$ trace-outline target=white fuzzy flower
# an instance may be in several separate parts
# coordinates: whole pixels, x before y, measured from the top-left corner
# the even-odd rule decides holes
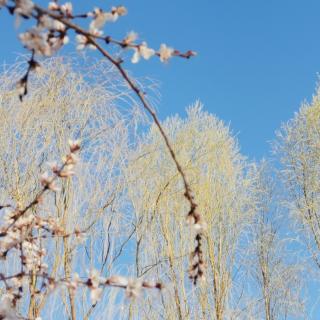
[[[92,304],[95,305],[101,298],[101,297],[103,290],[102,288],[92,288],[90,292],[90,296]]]
[[[55,174],[59,172],[59,167],[57,162],[55,161],[53,162],[48,162],[47,165],[49,166],[53,173],[55,173]]]
[[[147,44],[146,42],[142,42],[137,48],[134,48],[134,54],[131,60],[132,63],[137,63],[140,61],[140,57],[142,57],[146,60],[150,59],[155,53],[155,50],[148,48]]]
[[[15,288],[23,287],[25,283],[25,278],[21,277],[14,277],[11,281],[12,287]]]
[[[66,284],[67,288],[71,290],[74,293],[77,289],[79,284],[78,280],[79,282],[78,278],[75,279],[74,277],[72,281],[68,281]],[[78,274],[77,276],[79,277]]]
[[[44,172],[40,177],[40,182],[42,186],[55,192],[60,190],[59,189],[58,187],[57,187],[53,178],[49,176],[48,172]]]
[[[58,3],[51,1],[50,3],[49,1],[48,8],[50,10],[56,11],[59,10],[60,7],[59,7]]]
[[[198,222],[193,225],[193,229],[198,233],[200,234],[201,233],[205,232],[207,229],[207,225],[204,221],[200,221]]]
[[[99,8],[95,8],[93,12],[89,13],[88,15],[93,17],[94,20],[90,23],[90,30],[99,29],[101,29],[104,25],[105,23],[110,22],[115,22],[117,18],[115,15],[109,12],[105,12],[101,9]]]
[[[54,30],[62,32],[66,30],[66,25],[61,22],[57,20],[51,18],[47,15],[42,15],[39,19],[39,26],[45,28],[49,30]]]
[[[139,296],[142,286],[142,281],[140,280],[129,280],[128,284],[126,288],[126,294],[128,298],[135,298]]]
[[[12,305],[14,305],[12,303],[14,299],[14,295],[9,293],[2,295],[2,297],[0,303],[0,319],[10,320],[14,320],[18,319],[18,315],[17,315],[15,310]]]
[[[111,9],[112,14],[120,16],[122,16],[126,15],[128,11],[127,10],[124,6],[119,6],[117,7],[112,7],[112,11]]]
[[[146,42],[143,42],[142,45],[139,46],[139,50],[140,54],[143,58],[147,60],[152,56],[155,54],[155,50],[147,47],[147,46]]]
[[[52,52],[54,52],[58,51],[61,47],[69,42],[69,37],[65,34],[61,34],[60,36],[54,37],[49,38],[48,42],[51,48]]]
[[[34,215],[32,214],[28,214],[30,215],[20,217],[16,222],[15,226],[18,228],[25,227],[23,226],[28,226],[32,223],[34,219]]]
[[[43,173],[40,177],[40,183],[44,186],[48,185],[52,180],[52,177],[50,177],[47,171]]]
[[[129,45],[136,41],[138,37],[138,34],[136,32],[132,31],[130,32],[129,32],[124,40],[122,41],[124,45]]]
[[[73,165],[74,165],[79,162],[79,158],[75,153],[71,153],[66,156],[62,157],[62,159],[63,163],[64,163],[71,169]]]
[[[61,5],[60,9],[63,14],[68,17],[72,16],[72,13],[73,7],[71,2],[66,2],[65,4]]]
[[[76,173],[72,170],[72,167],[68,166],[67,166],[64,168],[65,169],[59,172],[59,177],[63,178],[67,178],[72,176]]]
[[[94,20],[90,23],[90,30],[99,29],[103,27],[105,23],[110,22],[116,22],[120,16],[124,16],[127,12],[126,8],[123,6],[119,6],[117,7],[112,7],[112,8],[111,12],[104,12],[102,9],[98,8],[94,8],[94,10],[93,11],[88,13],[87,15],[91,17],[93,17]]]
[[[30,50],[34,50],[36,54],[38,54],[46,56],[51,56],[52,52],[51,48],[47,41],[47,37],[46,34],[42,33],[40,28],[32,28],[26,32],[19,35],[19,37],[21,41],[26,48]]]
[[[31,16],[34,5],[32,1],[30,0],[17,0],[15,1],[16,5],[14,11],[14,13],[24,16],[28,17]]]
[[[88,40],[86,36],[82,35],[77,35],[76,38],[77,44],[78,42],[77,49],[77,50],[81,50],[85,48],[88,44]]]
[[[174,49],[166,46],[165,44],[161,44],[159,51],[160,58],[161,62],[165,62],[169,60],[172,56],[174,52]]]
[[[128,285],[129,281],[128,279],[122,276],[114,275],[107,279],[107,283],[110,285],[125,287]]]
[[[186,219],[186,223],[189,225],[194,225],[195,221],[195,219],[193,215],[187,215]]]
[[[68,142],[71,154],[72,153],[73,153],[79,150],[80,148],[80,143],[81,143],[80,139],[75,140],[69,139]]]
[[[78,50],[82,50],[87,47],[94,50],[97,48],[92,44],[91,44],[87,37],[83,35],[80,34],[76,36],[77,44],[78,42],[77,49]],[[91,31],[90,29],[90,33],[95,36],[100,36],[102,33],[102,31],[96,29],[92,29]]]
[[[69,43],[69,37],[66,35],[64,35],[62,39],[62,43],[65,45]]]
[[[90,287],[94,288],[98,288],[100,283],[100,272],[98,270],[94,269],[93,268],[90,272],[89,277],[90,283]]]

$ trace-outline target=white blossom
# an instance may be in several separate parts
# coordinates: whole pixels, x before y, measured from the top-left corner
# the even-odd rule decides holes
[[[30,0],[15,0],[16,6],[14,10],[15,13],[20,15],[27,16],[27,17],[31,16],[34,5],[32,1]]]
[[[50,3],[49,1],[48,8],[49,10],[53,10],[54,11],[59,10],[60,7],[59,6],[56,2],[51,1]]]
[[[75,153],[72,153],[68,154],[69,155],[63,157],[62,160],[66,165],[70,166],[74,165],[79,162],[79,158]]]
[[[186,219],[186,223],[189,225],[194,225],[195,221],[195,220],[194,216],[189,214],[190,215],[187,215]]]
[[[54,52],[58,51],[61,47],[69,42],[69,37],[65,34],[61,35],[63,36],[51,37],[48,41],[48,42],[50,46],[52,51]]]
[[[133,42],[137,40],[138,36],[138,34],[136,32],[132,31],[128,33],[126,37],[127,38],[124,38],[123,42],[125,45],[129,45],[133,43]]]
[[[194,215],[188,215],[186,219],[187,224],[190,225],[195,232],[200,234],[201,233],[205,232],[207,230],[207,226],[206,222],[201,219],[199,215],[199,218],[198,216],[197,223]]]
[[[142,281],[140,280],[129,280],[128,284],[126,288],[126,294],[128,298],[135,298],[139,296],[142,286]]]
[[[67,178],[72,176],[76,173],[72,170],[72,166],[70,167],[71,166],[67,166],[63,169],[65,170],[60,171],[59,176],[63,178]]]
[[[112,7],[112,8],[111,12],[104,12],[102,9],[98,8],[94,8],[94,10],[93,11],[88,13],[87,15],[91,17],[93,17],[93,21],[90,24],[90,30],[99,29],[103,27],[105,23],[110,22],[116,22],[120,16],[124,16],[127,12],[126,8],[124,6],[120,6],[118,7]]]
[[[0,302],[0,319],[10,320],[14,320],[18,319],[18,318],[12,303],[14,299],[14,298],[13,294],[7,293],[3,295]]]
[[[2,251],[2,253],[16,246],[22,239],[21,233],[19,230],[15,231],[11,231],[11,230],[7,232],[7,235],[0,240],[0,247]]]
[[[11,281],[11,283],[12,287],[18,289],[27,285],[28,285],[28,279],[25,277],[14,277]]]
[[[122,276],[114,275],[107,279],[108,284],[113,285],[125,287],[128,285],[129,281],[128,279]]]
[[[44,172],[40,177],[40,182],[42,186],[47,188],[54,192],[59,191],[59,189],[56,185],[54,179],[53,181],[53,177],[49,176],[48,172]]]
[[[77,44],[78,42],[77,49],[77,50],[81,50],[85,48],[88,44],[88,40],[86,36],[82,35],[77,35],[76,38]]]
[[[52,177],[50,177],[47,171],[43,173],[40,177],[40,183],[44,186],[45,186],[52,182]]]
[[[98,288],[100,283],[100,274],[98,270],[94,269],[93,269],[90,271],[89,278],[91,282],[91,287],[96,288]]]
[[[71,280],[73,281],[68,281],[66,284],[67,288],[73,292],[73,293],[77,290],[78,286],[78,281],[77,281]]]
[[[6,209],[4,216],[2,217],[3,221],[7,223],[7,224],[11,224],[13,221],[13,216],[15,216],[17,212],[15,211],[7,211]]]
[[[45,256],[46,252],[44,249],[40,248],[37,244],[29,242],[30,241],[23,241],[22,244],[24,256],[23,255],[23,260],[26,270],[29,271],[34,270],[35,267],[39,272],[46,272],[48,268],[48,266],[46,263],[42,262],[42,257]]]
[[[72,153],[73,153],[79,150],[80,149],[80,145],[81,141],[79,139],[75,140],[69,139],[68,142],[71,154]]]
[[[142,42],[137,48],[134,48],[134,54],[131,60],[132,63],[136,63],[140,61],[140,57],[142,57],[146,60],[150,59],[155,53],[155,50],[148,47],[146,42]]]
[[[63,14],[67,16],[72,16],[72,13],[73,7],[71,2],[66,2],[65,4],[61,5],[60,9]]]
[[[207,227],[207,225],[204,221],[200,221],[198,222],[193,225],[193,229],[198,233],[202,233],[206,231]]]
[[[47,36],[46,34],[41,32],[40,28],[35,28],[30,29],[26,32],[19,35],[19,37],[21,41],[27,49],[36,51],[35,52],[35,53],[46,56],[51,56],[52,52],[51,48],[47,41]]]
[[[50,30],[54,30],[58,31],[63,32],[66,30],[66,25],[61,22],[55,19],[53,19],[47,15],[42,15],[39,20],[39,26]]]
[[[102,293],[103,289],[99,287],[100,283],[105,282],[105,279],[101,277],[99,271],[93,269],[90,271],[89,278],[90,283],[89,285],[90,293],[90,297],[93,305],[94,304],[100,300]]]
[[[16,221],[15,225],[17,228],[21,228],[21,227],[30,225],[33,221],[34,219],[34,215],[32,214],[27,214],[29,215],[25,215],[21,217]]]
[[[56,174],[59,170],[59,167],[57,162],[55,161],[53,162],[48,162],[47,164],[50,168],[52,171],[52,172]]]
[[[101,297],[103,290],[102,288],[92,288],[90,293],[90,297],[93,305],[97,303],[101,298]]]
[[[95,8],[93,12],[87,15],[94,17],[92,18],[94,19],[90,24],[90,30],[99,29],[101,29],[104,25],[105,23],[110,22],[115,22],[117,18],[116,17],[115,15],[109,12],[105,12],[101,9],[99,8]]]
[[[77,49],[77,50],[81,50],[87,47],[94,50],[97,48],[92,44],[91,44],[87,37],[88,36],[86,36],[79,34],[76,36],[77,44],[78,42]],[[102,33],[103,32],[97,29],[93,29],[89,31],[91,32],[90,33],[95,36],[100,36]]]
[[[112,10],[111,10],[113,14],[117,14],[119,16],[123,16],[127,14],[127,9],[123,6],[119,6],[117,7],[112,7]]]
[[[161,62],[165,62],[169,60],[172,56],[174,52],[174,49],[166,46],[165,44],[161,44],[159,51],[160,57]]]

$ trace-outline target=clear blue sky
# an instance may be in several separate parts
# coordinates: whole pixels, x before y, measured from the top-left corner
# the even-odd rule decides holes
[[[275,130],[292,116],[304,99],[310,100],[317,82],[317,73],[320,69],[320,17],[320,0],[267,0],[231,0],[218,1],[214,0],[167,0],[157,1],[143,0],[115,2],[111,1],[96,1],[76,0],[79,11],[86,11],[95,3],[107,9],[114,4],[124,4],[129,9],[129,14],[114,25],[109,25],[105,33],[124,35],[127,31],[134,30],[151,46],[156,47],[163,42],[182,50],[192,49],[198,52],[198,56],[190,61],[174,59],[167,65],[160,64],[156,58],[151,62],[141,62],[137,66],[127,65],[137,76],[150,76],[161,81],[162,100],[159,109],[160,119],[175,113],[183,114],[185,107],[199,99],[205,104],[205,108],[230,124],[233,132],[238,135],[242,152],[252,158],[258,158],[269,153],[269,141],[273,139]],[[16,58],[15,53],[24,51],[16,41],[19,30],[14,30],[12,18],[6,12],[0,12],[1,43],[0,50],[0,62],[11,62]]]
[[[80,12],[89,10],[93,4],[108,9],[112,5],[124,4],[129,9],[129,14],[114,25],[109,25],[105,33],[122,37],[127,32],[133,30],[138,32],[142,39],[147,41],[150,46],[157,48],[162,42],[182,50],[192,49],[198,52],[198,56],[189,61],[174,59],[167,65],[163,65],[156,59],[136,65],[126,65],[138,77],[148,76],[160,80],[162,99],[159,108],[159,115],[161,119],[176,113],[183,115],[185,107],[199,99],[204,103],[206,110],[215,114],[221,119],[230,124],[233,131],[238,137],[242,152],[252,158],[258,159],[269,154],[269,141],[274,138],[274,131],[280,127],[281,122],[291,118],[304,99],[310,100],[318,80],[317,74],[320,70],[320,0],[312,0],[164,0],[160,1],[150,0],[97,1],[75,0]],[[0,62],[13,63],[18,53],[24,52],[17,39],[18,30],[13,29],[14,21],[6,12],[0,12]],[[37,3],[48,3],[42,0]]]

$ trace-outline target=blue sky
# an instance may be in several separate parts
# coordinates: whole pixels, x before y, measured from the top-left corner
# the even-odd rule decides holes
[[[280,127],[281,122],[289,120],[298,109],[304,99],[310,100],[315,89],[320,69],[320,0],[220,0],[165,0],[159,1],[145,0],[99,1],[75,0],[77,12],[88,11],[94,3],[107,10],[112,5],[124,4],[129,9],[129,14],[114,25],[108,25],[105,33],[122,37],[129,31],[134,30],[152,47],[158,48],[163,42],[183,51],[190,49],[197,51],[198,56],[189,61],[174,58],[166,65],[162,64],[156,59],[134,65],[127,63],[127,67],[137,77],[149,76],[160,81],[162,98],[158,108],[160,118],[164,120],[167,116],[177,113],[183,116],[185,107],[200,99],[204,104],[206,110],[215,114],[231,126],[232,130],[238,137],[242,153],[252,158],[259,159],[270,154],[270,142],[274,137],[274,131]],[[23,25],[18,29],[14,29],[14,20],[5,12],[0,12],[1,43],[0,48],[0,63],[12,63],[19,53],[25,52],[17,40],[18,33],[24,30]],[[70,43],[68,51],[75,51]]]
[[[198,52],[198,56],[190,61],[175,59],[165,66],[156,59],[133,66],[128,62],[127,67],[137,76],[149,76],[160,81],[162,98],[158,110],[161,119],[176,113],[183,114],[186,106],[199,99],[204,103],[206,109],[230,124],[233,131],[238,137],[242,152],[252,158],[258,159],[269,154],[269,141],[273,139],[274,133],[282,121],[287,121],[299,107],[304,98],[310,100],[317,82],[317,73],[320,69],[320,43],[319,38],[320,22],[319,18],[320,4],[319,0],[271,0],[267,1],[253,0],[232,1],[200,0],[168,0],[156,1],[144,0],[113,2],[76,0],[78,11],[86,11],[94,4],[107,9],[114,4],[123,4],[129,9],[129,14],[114,25],[109,25],[106,32],[121,37],[128,31],[133,30],[138,32],[142,40],[146,40],[150,46],[157,48],[162,42],[182,50],[192,49]],[[23,51],[17,40],[17,35],[23,25],[17,30],[13,28],[14,23],[7,13],[0,12],[0,23],[2,42],[0,49],[0,61],[10,63],[16,58],[16,54]]]

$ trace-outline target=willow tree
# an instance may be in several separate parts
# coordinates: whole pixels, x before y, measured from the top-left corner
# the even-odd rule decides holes
[[[283,182],[287,187],[289,199],[288,205],[299,229],[312,258],[318,268],[320,268],[320,91],[319,88],[310,103],[305,102],[291,120],[284,124],[277,135],[278,139],[275,145],[275,150],[279,156],[282,164],[282,172]]]
[[[303,281],[303,266],[299,257],[292,249],[292,235],[291,238],[288,228],[288,219],[286,211],[281,204],[281,199],[282,193],[274,172],[269,163],[263,160],[258,167],[256,185],[258,209],[251,226],[251,235],[248,239],[248,254],[249,259],[246,264],[250,275],[253,279],[248,279],[251,289],[251,300],[238,316],[238,319],[248,319],[248,309],[250,309],[253,319],[277,320],[290,318],[299,319],[304,316],[304,306],[302,297]]]
[[[2,122],[0,129],[0,203],[5,205],[0,212],[4,217],[11,214],[11,206],[20,211],[31,203],[41,189],[40,176],[46,171],[55,171],[62,158],[68,151],[68,139],[81,139],[80,161],[75,166],[75,175],[61,180],[58,186],[60,190],[42,197],[42,202],[37,206],[30,207],[30,214],[55,223],[56,228],[49,236],[41,227],[32,231],[26,239],[46,250],[47,255],[41,258],[46,265],[45,273],[52,279],[71,279],[76,271],[83,278],[93,268],[99,270],[102,276],[108,276],[112,271],[119,272],[120,264],[114,271],[114,266],[122,256],[123,247],[132,230],[124,213],[125,202],[123,196],[124,185],[119,171],[127,157],[129,137],[139,119],[139,115],[126,89],[107,63],[86,60],[84,67],[75,69],[75,62],[67,58],[53,58],[43,63],[43,68],[29,78],[29,93],[22,103],[18,99],[13,80],[21,74],[21,65],[16,65],[4,70],[0,77],[0,115]],[[35,319],[41,314],[48,318],[66,317],[73,319],[81,317],[85,319],[97,309],[101,315],[107,312],[116,312],[116,304],[108,298],[109,303],[98,304],[93,307],[86,290],[80,290],[76,293],[70,285],[53,292],[47,287],[42,287],[43,283],[41,276],[37,276],[37,265],[34,260],[29,267],[34,276],[22,283],[24,293],[18,307],[20,314],[29,319]],[[1,274],[10,275],[20,271],[20,259],[18,253],[9,253],[1,264]],[[14,284],[7,280],[1,288],[0,299],[13,292]],[[124,109],[126,100],[134,114],[129,117],[129,111]],[[86,239],[80,242],[81,230],[86,230]],[[6,240],[2,234],[0,241],[3,249]],[[1,299],[1,310],[2,314],[5,303]],[[24,251],[25,260],[28,254]]]
[[[214,116],[204,111],[199,102],[187,110],[187,116],[185,120],[177,116],[169,118],[162,124],[173,143],[176,154],[186,173],[199,204],[199,210],[207,224],[198,227],[203,228],[205,242],[202,248],[207,264],[206,281],[202,282],[199,288],[191,288],[185,272],[188,268],[184,258],[192,252],[194,228],[186,229],[186,220],[184,214],[188,208],[182,194],[183,186],[171,162],[170,157],[155,127],[151,127],[150,131],[139,142],[130,159],[127,170],[128,188],[136,213],[136,272],[138,277],[145,275],[164,278],[170,284],[166,292],[162,294],[161,305],[145,304],[139,311],[139,318],[157,319],[160,315],[167,319],[223,319],[232,313],[233,304],[232,295],[234,283],[237,247],[245,226],[251,219],[255,206],[252,195],[253,179],[249,173],[250,167],[239,151],[237,143],[226,126]]]

